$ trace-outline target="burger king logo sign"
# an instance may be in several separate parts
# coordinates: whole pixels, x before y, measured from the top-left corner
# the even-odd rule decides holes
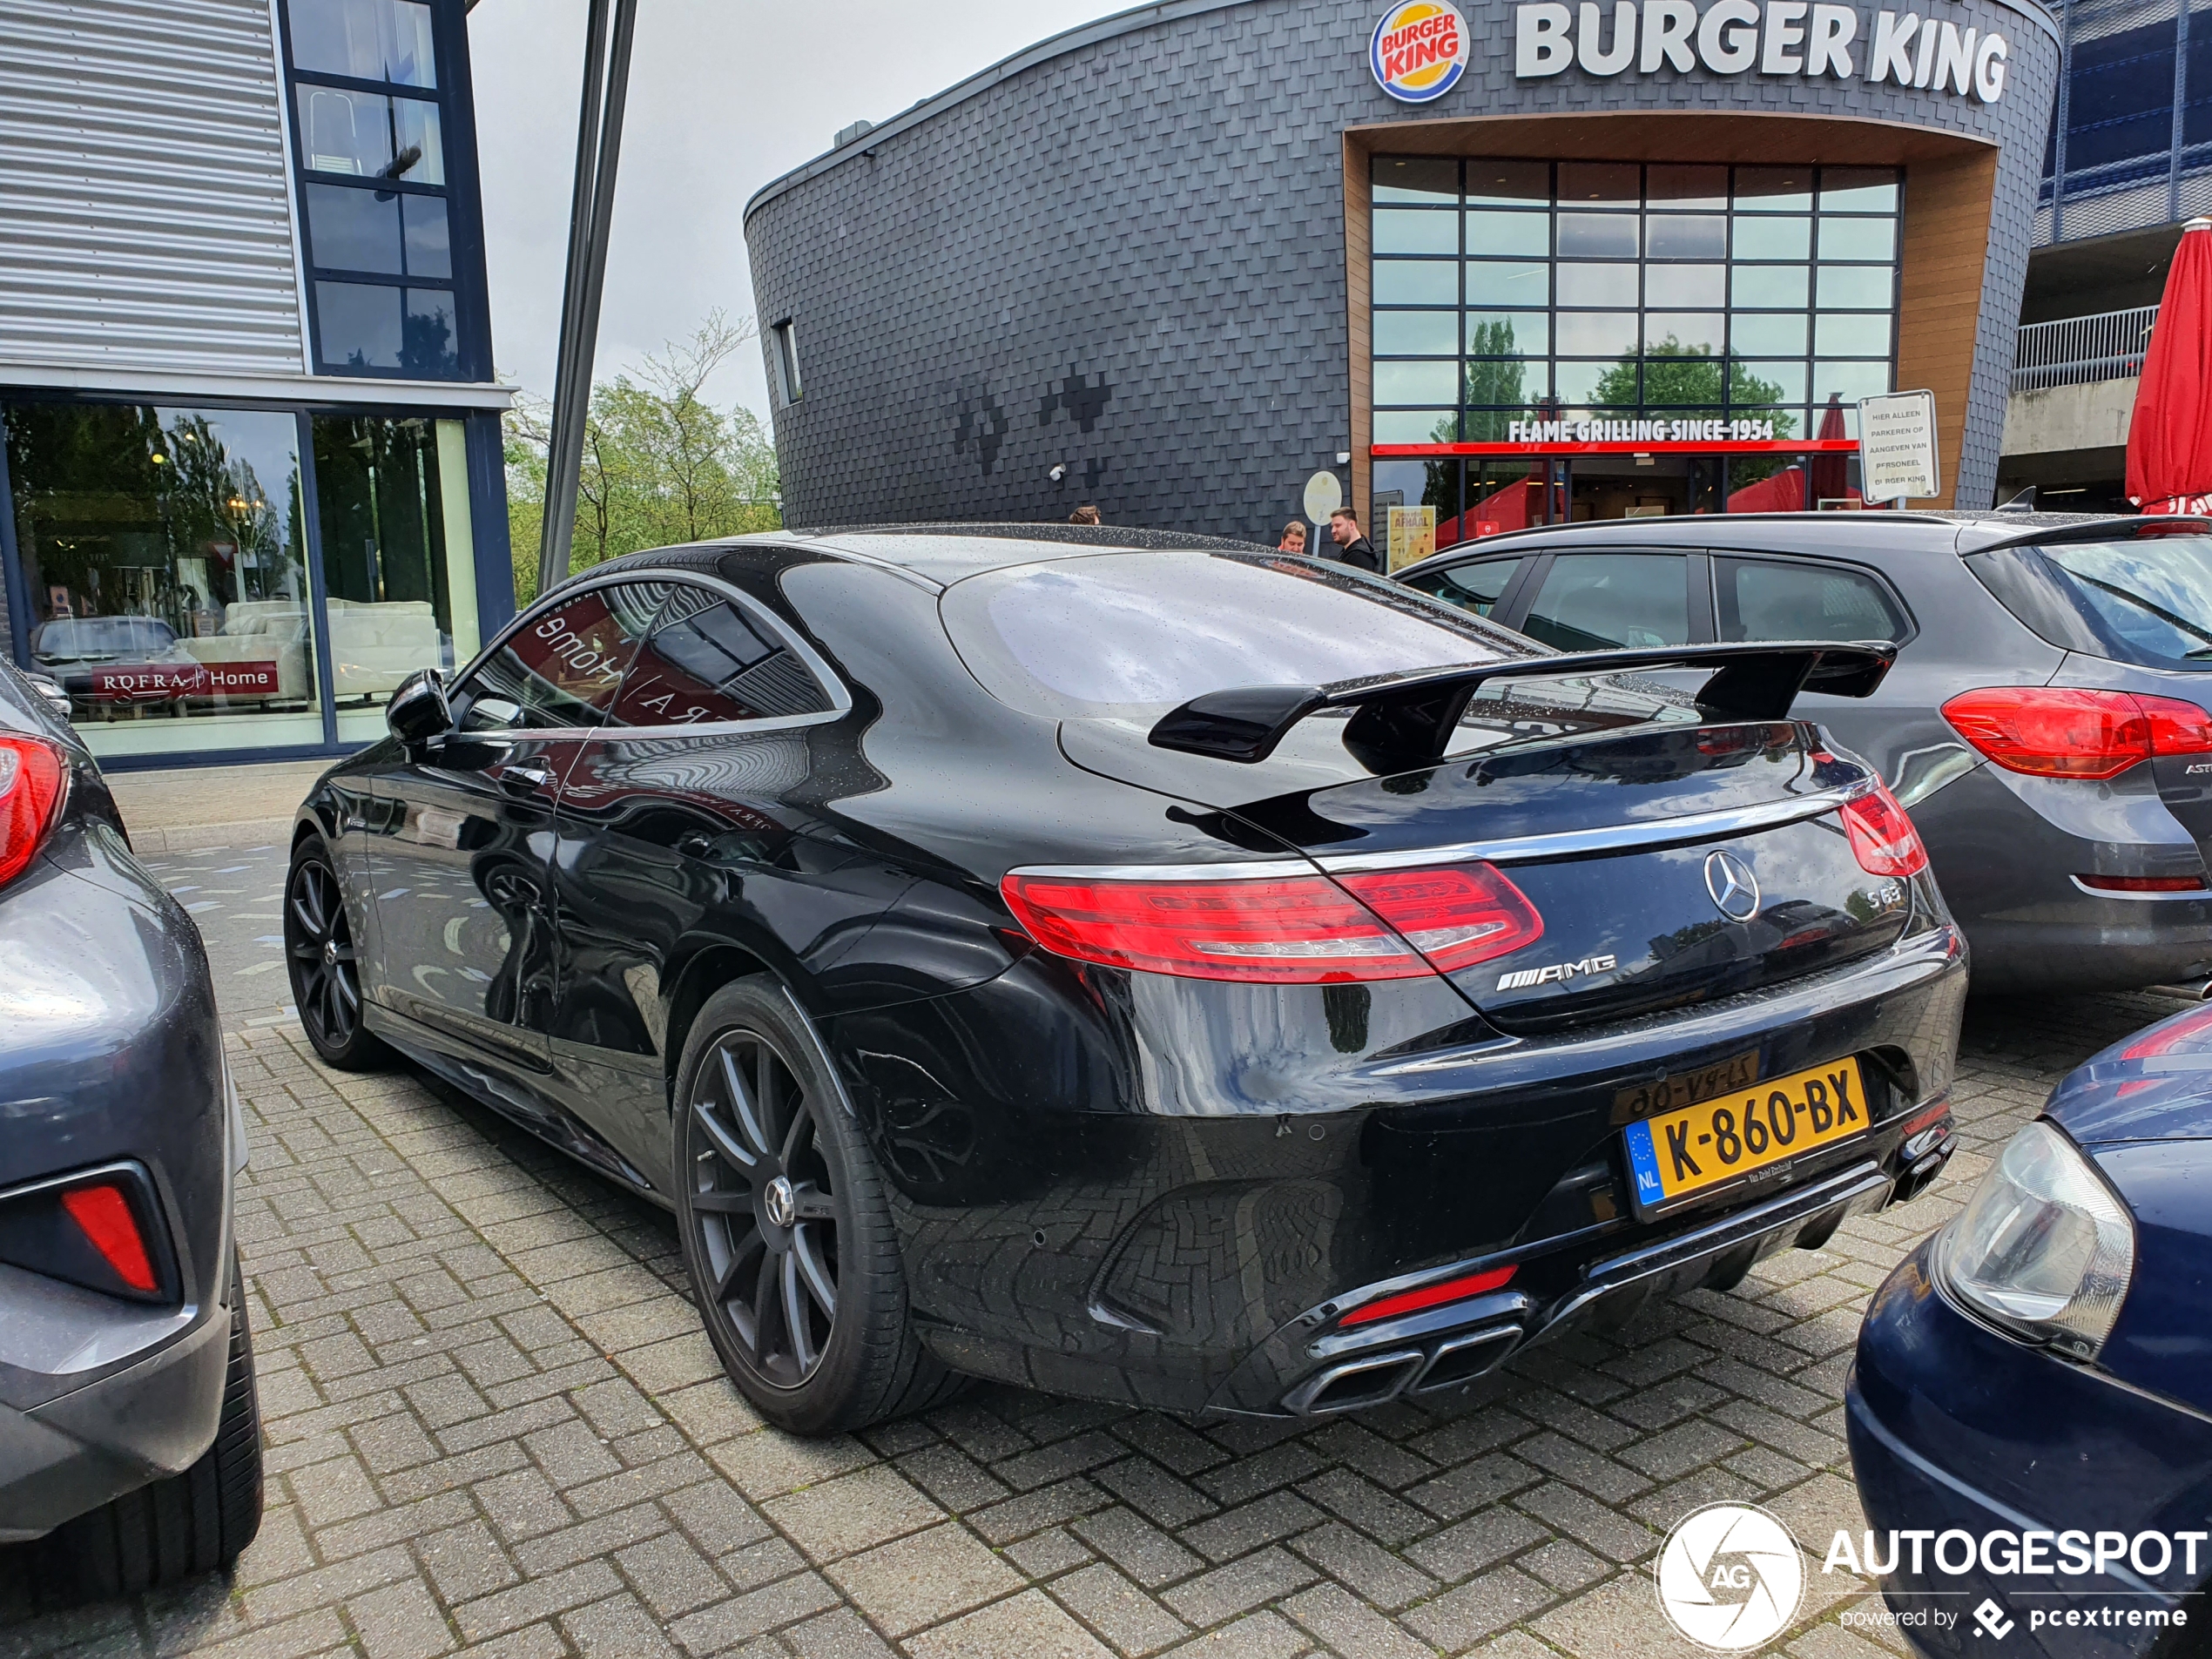
[[[1392,98],[1413,105],[1431,101],[1448,91],[1463,75],[1469,50],[1468,27],[1460,12],[1446,0],[1407,0],[1387,9],[1376,27],[1371,44],[1371,69],[1379,85]]]

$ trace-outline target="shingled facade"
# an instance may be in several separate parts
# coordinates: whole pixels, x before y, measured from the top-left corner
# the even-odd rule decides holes
[[[1580,6],[1581,28],[1604,34],[1571,52],[1566,68],[1532,76],[1531,44],[1567,8],[1499,3],[1466,5],[1465,71],[1447,92],[1409,105],[1385,91],[1370,54],[1385,8],[1366,0],[1169,0],[1043,43],[846,141],[759,192],[746,206],[746,230],[768,356],[787,520],[795,524],[1064,517],[1077,502],[1097,502],[1109,522],[1272,539],[1315,470],[1336,469],[1356,502],[1372,484],[1371,157],[1461,155],[1646,163],[1801,163],[1900,169],[1894,386],[1937,393],[1946,490],[1937,504],[1988,505],[1994,477],[2059,48],[2050,17],[2033,0],[1937,0],[1925,40],[1899,45],[1900,15],[1878,6],[1812,6],[1812,14],[1854,13],[1848,73],[1806,74],[1806,30],[1845,26],[1808,13],[1808,7],[1716,0],[1695,9],[1716,28],[1687,71],[1666,48],[1661,10],[1688,0],[1647,0],[1641,64],[1617,30],[1636,25],[1635,8]],[[1739,43],[1751,68],[1721,73],[1709,65]]]

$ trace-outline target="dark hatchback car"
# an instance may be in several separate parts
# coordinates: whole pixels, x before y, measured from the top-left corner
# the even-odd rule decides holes
[[[395,694],[392,738],[330,772],[301,812],[286,921],[298,1006],[316,1047],[339,1066],[370,1064],[388,1044],[673,1211],[707,1327],[734,1379],[775,1422],[825,1433],[933,1398],[963,1373],[1192,1413],[1315,1413],[1459,1388],[1523,1345],[1686,1285],[1733,1283],[1768,1251],[1823,1242],[1846,1215],[1911,1197],[1942,1163],[1966,960],[1908,824],[1873,778],[1785,711],[1807,674],[1864,688],[1885,654],[1821,645],[1696,652],[1705,702],[1618,675],[1646,658],[1568,658],[1374,577],[1234,544],[1130,532],[937,528],[760,538],[633,556],[558,589],[445,687],[425,675]]]
[[[1509,534],[1460,547],[1401,573],[1398,579],[1565,651],[1797,638],[1884,640],[1898,647],[1898,664],[1873,697],[1856,702],[1810,691],[1797,711],[1874,765],[1913,817],[1951,908],[1973,946],[1975,989],[2125,988],[2212,976],[2212,892],[2203,852],[2212,833],[2212,521],[2042,514],[1833,513],[1612,520]]]
[[[98,767],[40,690],[0,663],[0,1543],[44,1540],[44,1582],[77,1595],[122,1595],[230,1565],[259,1528],[263,1478],[252,1351],[232,1226],[233,1178],[244,1160],[242,1124],[224,1065],[215,1001],[199,933],[176,901],[134,859]]]
[[[2200,1655],[2212,1649],[2212,1009],[2191,1009],[2098,1055],[2059,1085],[2040,1118],[2012,1139],[1960,1214],[1900,1265],[1876,1295],[1864,1325],[1847,1396],[1847,1433],[1862,1503],[1874,1528],[1888,1601],[1900,1612],[1997,1602],[2010,1651],[2079,1656]],[[1925,1554],[1919,1573],[1881,1534],[1910,1527],[1999,1539],[1993,1549]],[[1989,1650],[1970,1617],[1959,1627],[1900,1625],[1925,1653],[1951,1655]]]

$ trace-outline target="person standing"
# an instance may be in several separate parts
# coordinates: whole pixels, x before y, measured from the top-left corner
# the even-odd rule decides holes
[[[1380,573],[1381,562],[1375,550],[1361,531],[1354,509],[1341,506],[1332,514],[1330,527],[1331,537],[1338,550],[1334,556],[1339,561],[1368,571]]]
[[[1295,555],[1304,555],[1307,550],[1307,533],[1305,525],[1302,521],[1292,519],[1284,528],[1276,550]]]
[[[1077,507],[1070,516],[1069,522],[1072,524],[1089,526],[1101,526],[1103,522],[1099,509],[1095,504],[1084,504]]]

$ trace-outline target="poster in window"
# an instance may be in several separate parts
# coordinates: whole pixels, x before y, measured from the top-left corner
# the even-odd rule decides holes
[[[1387,508],[1387,570],[1393,573],[1432,556],[1436,550],[1437,509],[1433,505],[1393,506]]]

